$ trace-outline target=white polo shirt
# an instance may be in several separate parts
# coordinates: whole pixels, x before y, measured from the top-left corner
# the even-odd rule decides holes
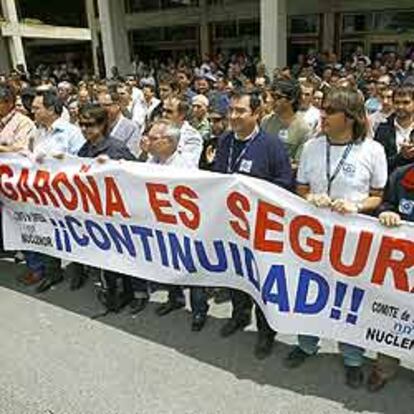
[[[371,189],[383,189],[387,181],[387,162],[385,152],[381,144],[372,140],[367,139],[353,144],[343,164],[335,178],[332,182],[330,196],[333,200],[341,198],[356,203],[361,202],[368,197]],[[305,145],[300,160],[297,176],[297,184],[309,185],[311,193],[319,194],[328,193],[327,162],[327,154],[330,147],[330,177],[332,177],[343,156],[346,151],[347,145],[328,145],[326,135],[309,140]]]

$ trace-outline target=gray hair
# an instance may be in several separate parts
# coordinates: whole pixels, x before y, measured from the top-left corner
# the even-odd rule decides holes
[[[157,121],[156,121],[153,126],[162,126],[162,124],[165,128],[165,134],[170,140],[174,142],[175,146],[176,144],[177,146],[180,139],[181,132],[180,127],[176,124],[166,119],[161,119]]]

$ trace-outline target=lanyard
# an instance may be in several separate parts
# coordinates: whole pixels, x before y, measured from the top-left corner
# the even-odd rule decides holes
[[[330,173],[331,167],[331,159],[330,155],[331,145],[327,137],[326,146],[326,170],[327,186],[328,186],[327,190],[328,196],[330,196],[332,184],[335,179],[338,175],[344,164],[351,151],[353,144],[352,142],[347,145],[331,177]]]
[[[229,174],[233,173],[243,157],[246,153],[247,151],[258,135],[257,133],[255,136],[251,138],[240,153],[236,160],[233,163],[234,143],[234,137],[232,137],[230,145],[229,154],[227,162],[227,173]]]

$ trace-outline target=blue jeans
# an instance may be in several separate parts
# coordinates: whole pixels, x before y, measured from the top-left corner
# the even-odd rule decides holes
[[[31,251],[24,251],[24,255],[26,260],[26,264],[29,270],[33,272],[34,273],[39,273],[43,275],[45,269],[45,265],[42,259],[42,255],[39,253]]]
[[[208,312],[209,306],[207,302],[207,293],[205,287],[190,287],[190,302],[193,315],[201,315],[205,316]],[[185,298],[183,288],[179,286],[168,286],[168,301],[175,301],[179,303],[185,303]]]
[[[363,357],[365,349],[352,345],[339,342],[339,348],[341,353],[344,359],[344,365],[348,367],[359,367],[363,365]],[[318,350],[318,345],[320,338],[315,336],[303,335],[299,335],[298,340],[300,349],[309,355],[315,354]]]

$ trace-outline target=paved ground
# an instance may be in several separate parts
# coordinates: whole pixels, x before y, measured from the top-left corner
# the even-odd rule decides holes
[[[24,268],[2,261],[0,267],[0,414],[219,414],[223,413],[252,414],[340,414],[359,413],[414,414],[414,372],[403,368],[397,380],[389,385],[382,393],[371,395],[364,390],[352,391],[344,387],[340,361],[332,344],[324,344],[322,355],[315,358],[298,371],[290,371],[283,368],[282,361],[293,338],[284,337],[276,345],[274,355],[264,362],[257,362],[252,355],[255,336],[253,332],[241,333],[227,340],[219,338],[218,331],[229,311],[228,304],[212,306],[212,315],[203,331],[198,334],[190,333],[190,314],[184,310],[160,319],[154,315],[155,303],[151,305],[136,319],[126,314],[110,315],[98,321],[90,319],[100,308],[94,297],[92,283],[76,293],[70,292],[66,282],[44,295],[35,295],[16,281]],[[162,300],[162,293],[157,293],[155,300]]]

